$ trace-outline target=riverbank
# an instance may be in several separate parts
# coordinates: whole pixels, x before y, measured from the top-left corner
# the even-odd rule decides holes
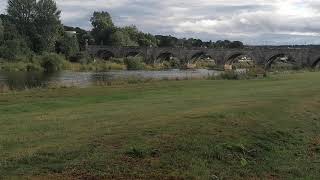
[[[100,72],[84,72],[62,71],[53,73],[33,72],[5,72],[7,73],[0,72],[0,93],[1,89],[20,90],[36,88],[64,87],[88,87],[96,85],[102,85],[111,86],[119,84],[130,84],[147,82],[156,81],[183,80],[204,79],[211,79],[217,76],[223,72],[218,71],[202,69],[196,70],[178,70],[156,71],[147,71],[143,70],[135,71],[129,71],[123,70]]]
[[[32,72],[36,71],[38,72],[51,70],[58,71],[65,70],[77,72],[103,72],[115,70],[142,70],[155,71],[175,69],[216,69],[223,70],[223,67],[220,67],[213,63],[203,60],[197,62],[193,64],[183,64],[177,59],[173,59],[153,64],[147,64],[142,57],[138,56],[137,57],[115,58],[111,58],[107,60],[100,59],[96,59],[88,57],[78,58],[75,63],[67,60],[63,56],[52,53],[48,54],[26,57],[22,57],[21,59],[14,61],[0,59],[0,72]]]
[[[74,88],[42,89],[2,94],[0,98],[0,149],[0,178],[56,179],[97,179],[101,178],[112,179],[150,179],[154,178],[167,179],[266,179],[270,178],[283,179],[315,179],[319,177],[320,145],[319,139],[320,119],[320,95],[319,72],[307,73],[286,74],[265,79],[233,81],[213,81],[205,80],[156,82],[108,87],[104,86],[84,88]]]

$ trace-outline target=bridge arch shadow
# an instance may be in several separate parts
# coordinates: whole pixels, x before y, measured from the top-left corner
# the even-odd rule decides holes
[[[225,70],[229,70],[235,68],[249,68],[255,66],[255,64],[254,57],[252,55],[245,53],[238,52],[238,53],[231,54],[231,55],[227,57],[225,63],[224,62]]]
[[[284,53],[277,53],[279,54],[275,54],[268,58],[265,64],[265,69],[269,70],[270,68],[271,70],[272,66],[276,64],[276,63],[280,63],[284,64],[291,65],[291,66],[296,64],[296,62],[292,56]]]
[[[192,64],[193,63],[196,63],[197,61],[206,60],[212,60],[214,61],[213,57],[207,53],[206,53],[202,51],[200,52],[198,52],[192,55],[190,60]]]
[[[320,69],[320,57],[314,62],[313,63],[311,67],[314,69]]]
[[[178,57],[173,54],[174,53],[168,52],[164,52],[160,53],[156,58],[156,61],[157,63],[161,63],[165,61],[169,61],[173,59],[173,58],[177,58]]]
[[[128,52],[125,56],[126,57],[134,57],[141,56],[143,55],[139,52],[135,51],[130,51],[132,52]]]
[[[110,52],[112,51],[105,50],[101,50],[97,52],[97,57],[102,58],[100,59],[108,60],[113,57],[115,57],[114,53]]]

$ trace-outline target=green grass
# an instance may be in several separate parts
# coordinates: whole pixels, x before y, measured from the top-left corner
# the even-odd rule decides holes
[[[71,88],[67,89],[35,90],[0,94],[0,179],[71,179],[319,179],[320,172],[320,73],[298,73],[274,76],[268,79],[231,81],[218,81],[202,80],[154,82],[145,84],[133,84],[111,87],[94,87],[82,89]]]

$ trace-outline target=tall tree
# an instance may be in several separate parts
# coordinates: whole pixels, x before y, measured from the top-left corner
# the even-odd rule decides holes
[[[112,32],[111,38],[113,47],[114,46],[138,46],[138,43],[132,40],[129,33],[126,31],[122,29],[117,29],[113,34]]]
[[[56,4],[54,0],[40,0],[37,2],[36,9],[36,15],[34,20],[37,33],[37,37],[35,37],[35,42],[37,42],[34,47],[36,52],[44,52],[42,51],[50,52],[54,51],[55,43],[58,40],[59,36],[59,31],[62,27],[62,25],[60,21],[60,17],[61,11],[59,10],[58,9]]]
[[[0,42],[0,57],[5,59],[12,60],[16,60],[17,57],[22,55],[25,56],[29,54],[30,54],[30,49],[29,51],[28,45],[25,40],[20,34],[18,30],[14,24],[13,24],[11,19],[9,16],[5,15],[0,15],[0,20],[2,21],[3,27],[3,38],[2,45]]]
[[[56,45],[56,52],[64,54],[67,58],[69,58],[79,52],[79,44],[76,35],[70,34],[66,32],[63,33],[63,34],[57,42]]]
[[[36,4],[37,4],[36,0],[8,0],[8,5],[7,12],[11,19],[10,20],[16,25],[19,30],[20,33],[25,36],[29,36],[32,31],[34,31],[34,22],[36,11]]]
[[[103,12],[94,12],[93,15],[90,20],[93,27],[92,32],[91,32],[97,44],[101,44],[110,45],[111,43],[111,35],[114,31],[114,25],[112,21],[112,19],[109,13],[107,12],[101,11]]]
[[[154,38],[156,37],[150,34],[146,34],[141,32],[140,31],[138,40],[139,46],[148,47],[157,47],[158,42],[156,38]]]
[[[1,18],[0,21],[0,46],[3,42],[4,34],[4,27],[3,26]]]
[[[177,46],[178,42],[178,39],[177,38],[172,36],[167,36],[157,35],[155,36],[159,42],[158,46],[161,47],[173,47]]]
[[[61,25],[59,18],[60,18],[60,12],[57,8],[56,4],[54,0],[9,0],[7,9],[9,18],[12,22],[17,28],[20,34],[26,39],[27,39],[32,50],[36,52],[50,51],[54,51],[54,45],[58,35],[58,30]]]
[[[85,30],[78,27],[76,27],[64,26],[64,30],[67,31],[75,31],[76,33],[76,35],[78,42],[80,50],[85,50],[87,41],[89,43],[92,38],[89,32]]]

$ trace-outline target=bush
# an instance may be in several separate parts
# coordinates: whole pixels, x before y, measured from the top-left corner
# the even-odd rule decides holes
[[[43,71],[45,70],[43,68],[40,64],[36,63],[27,63],[27,64],[26,68],[28,72]]]
[[[169,60],[170,65],[170,69],[171,68],[177,69],[181,67],[181,64],[179,59],[175,57]]]
[[[39,60],[42,68],[47,72],[53,72],[62,70],[66,61],[62,56],[54,53],[46,53],[46,54],[39,56],[38,57]]]
[[[86,53],[81,52],[79,53],[78,53],[74,55],[69,57],[69,61],[75,63],[87,64],[93,62],[93,58],[91,57]]]
[[[140,57],[127,57],[125,60],[125,64],[127,65],[127,69],[130,70],[141,70],[145,68],[145,63],[144,63],[142,58]]]
[[[16,61],[16,60],[19,55],[30,55],[31,53],[31,52],[28,48],[26,42],[23,40],[16,39],[12,40],[8,40],[4,42],[2,46],[0,46],[0,57],[11,61]]]
[[[99,66],[98,67],[98,71],[103,71],[118,70],[124,70],[125,68],[125,66],[121,64],[114,63],[110,63],[106,62],[108,63],[103,63]]]
[[[22,62],[15,63],[11,63],[5,62],[7,63],[1,63],[0,66],[0,70],[6,72],[14,72],[23,71],[27,71],[26,64]]]
[[[252,78],[253,76],[253,78],[262,77],[266,77],[267,75],[267,73],[265,69],[264,68],[256,67],[255,68],[251,68],[247,71],[246,75],[247,73],[247,76]]]
[[[111,62],[119,64],[124,64],[124,59],[122,58],[116,58],[112,57],[108,60]]]
[[[74,71],[89,71],[104,72],[112,70],[125,70],[126,68],[126,66],[122,64],[113,63],[109,62],[97,62],[99,63],[82,64],[72,63],[71,65],[71,69]]]
[[[220,75],[221,77],[221,79],[232,80],[236,80],[240,79],[240,78],[239,74],[234,71],[227,71],[225,72]]]

